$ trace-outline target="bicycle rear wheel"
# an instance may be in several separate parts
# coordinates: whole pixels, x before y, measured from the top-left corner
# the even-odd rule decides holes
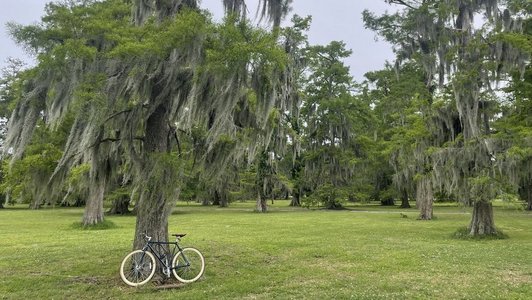
[[[136,287],[144,284],[148,282],[154,275],[156,267],[156,262],[154,256],[149,252],[141,250],[135,250],[126,256],[122,262],[120,269],[120,275],[123,281],[127,284],[131,286]]]
[[[176,254],[172,262],[172,271],[175,277],[181,282],[185,283],[189,283],[193,282],[197,280],[203,275],[205,268],[205,261],[203,256],[200,251],[194,248],[185,248]]]

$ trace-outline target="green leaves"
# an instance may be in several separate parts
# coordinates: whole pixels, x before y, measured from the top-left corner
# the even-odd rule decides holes
[[[62,151],[57,146],[50,143],[39,144],[33,143],[28,149],[24,158],[15,162],[11,167],[6,163],[3,167],[4,178],[0,189],[2,193],[9,193],[13,201],[21,203],[32,203],[37,206],[41,205],[44,200],[51,202],[53,199],[43,199],[44,188],[48,183],[48,181],[62,155]]]
[[[196,11],[185,9],[175,18],[167,19],[161,22],[156,22],[153,18],[146,22],[141,26],[133,26],[131,23],[118,30],[114,28],[112,36],[117,45],[110,51],[109,56],[124,59],[138,58],[155,56],[163,59],[169,56],[172,51],[178,51],[184,54],[188,52],[188,49],[194,49],[194,46],[203,43],[212,27],[207,17]]]
[[[233,17],[227,17],[222,24],[213,28],[214,32],[213,38],[209,39],[209,43],[206,50],[206,60],[207,68],[217,73],[228,74],[232,74],[237,70],[245,73],[247,68],[261,68],[265,69],[267,74],[274,69],[282,69],[286,64],[286,55],[278,45],[275,35],[254,27],[246,21],[239,21]]]

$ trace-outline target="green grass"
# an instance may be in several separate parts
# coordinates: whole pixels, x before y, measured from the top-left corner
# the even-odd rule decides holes
[[[510,237],[503,240],[458,240],[452,237],[457,228],[468,225],[471,209],[452,205],[435,206],[436,221],[416,221],[417,211],[412,209],[385,208],[373,205],[354,206],[344,211],[311,210],[287,207],[286,201],[276,201],[268,214],[252,213],[253,203],[235,203],[227,209],[180,204],[170,218],[170,231],[188,233],[182,244],[199,248],[206,257],[206,273],[201,281],[170,290],[158,290],[151,283],[142,288],[130,288],[121,282],[118,271],[121,260],[131,249],[135,221],[134,217],[107,217],[115,225],[105,230],[84,230],[72,225],[81,219],[82,209],[45,209],[37,211],[9,208],[0,211],[0,299],[145,299],[149,297],[160,299],[403,299],[529,299],[532,294],[532,213],[499,206],[495,210],[496,225]]]

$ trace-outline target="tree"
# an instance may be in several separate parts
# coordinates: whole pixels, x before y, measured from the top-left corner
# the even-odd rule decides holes
[[[304,128],[304,156],[305,184],[315,195],[308,200],[316,200],[327,208],[342,208],[341,201],[347,197],[346,189],[350,184],[360,159],[365,158],[364,144],[365,138],[362,133],[370,120],[369,108],[356,97],[352,95],[354,85],[348,69],[341,60],[351,55],[351,51],[346,50],[344,42],[333,42],[325,46],[313,46],[308,48],[308,76],[305,86],[302,112]]]
[[[386,1],[402,5],[405,9],[401,12],[378,18],[367,12],[364,13],[366,26],[373,29],[395,45],[399,64],[405,60],[413,60],[423,66],[427,87],[433,89],[447,87],[454,97],[454,105],[458,113],[461,127],[461,133],[451,137],[451,141],[444,146],[430,153],[432,164],[432,186],[460,196],[464,202],[474,201],[473,215],[469,228],[470,235],[491,235],[497,233],[493,219],[493,212],[490,200],[494,197],[497,191],[493,156],[498,150],[492,144],[490,122],[494,116],[492,91],[494,84],[512,70],[522,69],[526,58],[520,51],[511,45],[496,38],[499,33],[520,31],[522,22],[519,14],[513,14],[512,4],[517,1],[425,1],[421,3],[417,1]],[[474,26],[474,16],[483,12],[487,21],[482,27]],[[451,113],[442,124],[453,124]]]
[[[62,154],[61,148],[64,144],[64,139],[65,135],[58,132],[52,137],[51,132],[39,121],[35,134],[27,148],[24,157],[14,162],[10,165],[6,164],[3,171],[4,175],[4,181],[1,188],[11,203],[28,203],[30,208],[37,209],[41,207],[45,204],[56,204],[57,200],[52,197],[48,192],[46,187],[50,177],[53,173]]]
[[[502,117],[496,121],[494,125],[495,137],[506,151],[502,152],[497,158],[497,163],[500,169],[506,174],[509,182],[521,199],[525,201],[527,210],[532,210],[532,177],[530,165],[532,161],[532,132],[530,129],[532,125],[532,66],[529,61],[524,74],[514,73],[510,85],[504,90],[509,96],[508,102],[502,104]],[[523,24],[523,33],[503,33],[500,38],[521,49],[526,53],[532,56],[532,18],[529,17]],[[529,13],[532,12],[532,4],[529,3],[527,9]]]
[[[415,159],[424,155],[416,155],[416,151],[421,153],[427,149],[426,145],[430,145],[432,135],[426,128],[431,127],[426,118],[428,101],[423,105],[422,99],[430,99],[431,95],[425,84],[425,79],[420,69],[414,64],[406,64],[397,69],[389,65],[383,70],[366,73],[367,81],[365,91],[366,97],[370,98],[376,122],[376,136],[382,145],[383,149],[379,161],[385,162],[379,166],[379,170],[387,170],[386,161],[394,170],[387,171],[393,174],[393,181],[398,195],[401,199],[401,208],[410,208],[409,197],[416,198],[416,203],[428,203],[427,209],[430,213],[425,213],[421,218],[432,217],[430,204],[433,196],[425,193],[415,193],[416,179],[419,185],[425,170],[417,167],[423,164]]]
[[[311,17],[303,18],[295,14],[292,20],[293,26],[285,28],[282,35],[284,38],[284,46],[290,61],[286,78],[288,84],[287,85],[290,89],[287,93],[292,99],[291,115],[287,115],[286,125],[290,128],[289,133],[290,139],[291,153],[287,157],[291,158],[289,177],[292,183],[292,198],[290,206],[301,206],[301,197],[304,189],[303,170],[304,165],[302,151],[301,147],[303,134],[301,110],[301,101],[300,92],[304,83],[304,73],[307,66],[306,51],[308,47],[308,39],[306,32],[310,27],[311,21]]]
[[[2,71],[0,79],[0,149],[3,154],[5,151],[4,146],[7,130],[7,123],[11,113],[10,106],[16,97],[17,94],[20,90],[21,80],[19,80],[19,76],[24,66],[23,62],[19,60],[10,58],[7,62],[7,66]],[[2,155],[1,161],[2,163],[0,177],[0,183],[4,184],[7,173],[4,164],[6,156]],[[7,197],[5,189],[0,192],[0,208],[3,208]]]
[[[33,70],[32,85],[27,88],[29,96],[20,99],[15,110],[9,140],[17,159],[27,146],[26,140],[35,126],[34,117],[43,111],[49,126],[63,122],[67,112],[75,115],[63,155],[55,172],[56,178],[64,178],[68,168],[81,160],[90,163],[91,196],[87,201],[84,224],[95,224],[103,219],[103,198],[112,170],[118,167],[114,156],[121,155],[124,163],[130,166],[133,189],[139,194],[136,206],[137,217],[134,248],[144,244],[139,234],[146,232],[155,239],[164,240],[168,238],[168,216],[175,202],[182,161],[175,149],[175,135],[177,131],[191,132],[195,127],[210,128],[206,137],[208,152],[216,159],[215,147],[229,140],[236,145],[246,131],[233,119],[238,106],[253,101],[257,124],[263,124],[280,91],[280,77],[284,70],[285,55],[276,43],[276,37],[264,30],[251,27],[247,21],[228,17],[223,24],[213,24],[205,14],[198,10],[195,1],[134,1],[134,25],[129,22],[131,8],[125,1],[111,0],[106,2],[88,1],[77,4],[49,4],[42,26],[13,26],[12,33],[17,40],[40,53],[38,66]]]

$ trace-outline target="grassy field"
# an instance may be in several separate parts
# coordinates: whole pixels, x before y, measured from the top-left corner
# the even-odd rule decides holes
[[[161,290],[150,284],[142,288],[130,288],[121,282],[118,272],[120,261],[131,249],[135,219],[131,217],[108,217],[117,227],[105,230],[79,230],[71,225],[81,219],[82,209],[46,209],[35,211],[19,208],[8,208],[0,211],[0,299],[148,299],[302,299],[532,299],[532,213],[499,206],[495,210],[496,225],[510,237],[504,240],[456,240],[451,237],[458,227],[467,225],[471,217],[469,208],[439,206],[435,208],[436,221],[416,221],[417,211],[413,209],[384,208],[376,206],[356,206],[347,211],[326,211],[288,208],[286,201],[276,201],[268,214],[252,213],[252,203],[236,203],[226,209],[180,204],[170,219],[170,231],[188,233],[182,244],[196,247],[204,253],[206,260],[206,273],[201,281],[168,290]],[[400,212],[410,216],[403,219]]]

